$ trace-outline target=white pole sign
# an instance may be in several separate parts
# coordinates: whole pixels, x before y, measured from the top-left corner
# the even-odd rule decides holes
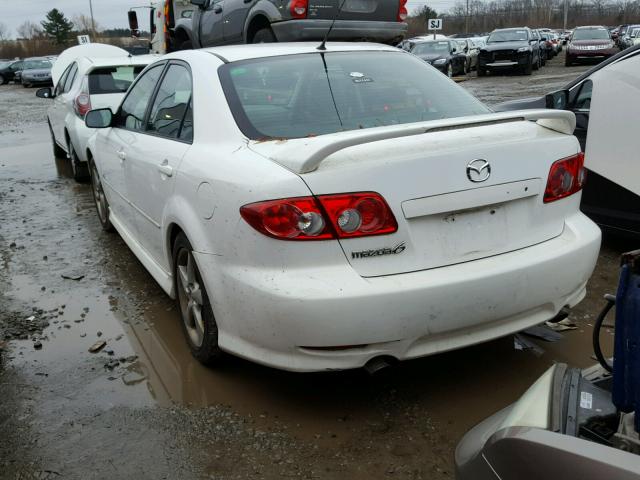
[[[78,37],[77,35],[78,43],[79,45],[83,45],[91,43],[89,35],[79,35]]]
[[[427,26],[428,26],[428,30],[432,30],[434,34],[434,40],[436,37],[436,33],[434,32],[442,30],[443,20],[441,19],[435,18],[437,19],[428,19]]]

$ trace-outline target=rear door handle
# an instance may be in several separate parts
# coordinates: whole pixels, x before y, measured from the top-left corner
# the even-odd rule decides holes
[[[162,164],[158,165],[158,171],[168,177],[171,177],[173,173],[173,168],[169,165],[168,164],[168,160],[164,160]]]
[[[119,150],[117,153],[118,158],[123,161],[126,159],[126,154],[123,150]]]

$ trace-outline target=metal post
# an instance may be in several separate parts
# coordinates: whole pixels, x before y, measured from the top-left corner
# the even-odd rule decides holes
[[[92,4],[92,0],[89,0],[90,9],[91,21],[92,28],[92,32],[94,39],[91,40],[94,41],[95,41],[96,32],[95,29],[95,24],[93,11]]]
[[[468,34],[469,32],[469,0],[466,0],[466,7],[465,26],[465,33]]]
[[[563,27],[564,31],[567,31],[567,27],[568,11],[568,0],[564,0],[564,16]]]

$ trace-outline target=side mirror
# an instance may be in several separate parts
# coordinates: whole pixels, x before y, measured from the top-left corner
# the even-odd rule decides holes
[[[53,98],[52,88],[48,87],[43,87],[45,88],[41,88],[36,91],[36,96],[40,98],[44,98],[46,99]]]
[[[140,35],[139,26],[136,12],[132,10],[131,9],[128,13],[128,17],[129,27],[130,28],[132,37],[139,37]]]
[[[569,101],[569,90],[559,90],[546,95],[545,100],[546,108],[550,109],[563,110],[567,108]]]
[[[191,0],[191,4],[198,7],[198,8],[205,9],[206,9],[208,4],[208,0]]]
[[[113,118],[113,114],[110,108],[103,108],[89,111],[85,117],[85,123],[87,127],[92,128],[107,128],[112,126]]]

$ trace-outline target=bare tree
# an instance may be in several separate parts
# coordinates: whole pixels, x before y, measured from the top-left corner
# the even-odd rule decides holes
[[[10,32],[8,28],[5,23],[0,22],[0,42],[3,42],[9,38]]]
[[[26,40],[31,40],[42,36],[42,31],[41,27],[37,24],[33,22],[29,21],[25,21],[17,28],[17,32],[20,37]]]
[[[79,34],[90,34],[98,32],[102,29],[98,23],[99,22],[95,22],[95,32],[93,32],[94,25],[92,23],[91,17],[83,14],[73,16],[73,22]]]

